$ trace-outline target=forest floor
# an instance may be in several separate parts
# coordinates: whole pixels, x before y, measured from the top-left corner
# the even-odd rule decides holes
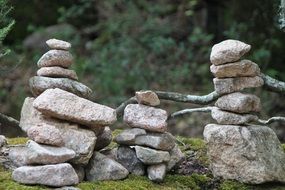
[[[182,189],[201,190],[210,190],[214,189],[223,190],[285,190],[285,184],[272,183],[257,185],[247,185],[231,180],[227,180],[217,179],[213,177],[208,167],[209,163],[206,153],[206,148],[205,143],[202,139],[196,138],[187,138],[178,136],[177,141],[180,147],[186,156],[185,160],[178,165],[175,170],[168,174],[162,183],[153,183],[145,176],[141,176],[129,175],[126,179],[118,181],[83,182],[75,186],[83,190],[130,190],[134,189],[143,190],[161,189],[168,190]],[[30,186],[18,184],[11,179],[11,172],[6,170],[0,166],[0,190],[32,190],[51,189],[44,186]],[[8,144],[12,145],[17,144],[22,144],[26,142],[28,138],[12,138],[8,140]],[[117,145],[113,143],[108,146],[113,147]],[[118,134],[118,130],[115,130],[114,135]],[[285,152],[285,144],[283,146]]]

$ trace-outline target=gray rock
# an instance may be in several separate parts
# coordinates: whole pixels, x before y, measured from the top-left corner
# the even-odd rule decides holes
[[[119,144],[130,145],[134,145],[135,143],[135,138],[140,135],[145,135],[146,133],[147,132],[143,129],[137,128],[133,128],[131,129],[127,129],[125,130],[115,137],[114,141]]]
[[[92,93],[92,90],[83,84],[79,82],[66,78],[54,78],[38,76],[33,76],[35,77],[30,78],[29,83],[30,88],[32,93],[35,97],[39,95],[48,89],[60,88],[61,89],[72,93],[84,98],[90,98]]]
[[[215,78],[213,79],[215,90],[218,94],[225,94],[240,91],[247,88],[254,88],[261,87],[264,83],[263,79],[259,76],[255,76],[257,77],[246,77],[228,78],[221,79]]]
[[[39,126],[31,126],[27,131],[27,136],[31,139],[38,143],[50,145],[58,146],[62,146],[65,144],[61,135],[61,131],[55,127],[55,126],[43,123]]]
[[[71,48],[71,44],[68,42],[61,40],[56,39],[52,38],[54,39],[50,39],[46,41],[46,44],[52,49],[65,50],[69,50]]]
[[[149,147],[160,150],[171,150],[175,145],[175,139],[170,133],[164,132],[166,133],[149,133],[145,135],[141,135],[136,137],[135,140],[135,144]]]
[[[261,105],[260,100],[257,96],[250,94],[245,94],[238,92],[234,93],[233,93],[225,95],[221,97],[216,101],[215,106],[216,106],[222,110],[238,113],[242,113],[257,112],[261,111]]]
[[[53,117],[66,120],[84,125],[90,127],[98,125],[108,125],[113,124],[116,120],[116,111],[109,107],[95,103],[85,99],[79,97],[73,94],[63,90],[57,88],[55,89],[48,89],[35,99],[33,106],[40,111],[45,114]]]
[[[82,182],[85,178],[85,172],[84,167],[80,165],[76,165],[72,164],[72,166],[74,169],[79,179],[79,182]]]
[[[67,69],[60,67],[55,66],[53,67],[43,67],[38,70],[37,73],[38,76],[42,76],[56,78],[69,78],[74,80],[78,80],[78,77],[75,71],[68,69]]]
[[[40,69],[42,67],[46,67],[57,66],[66,68],[70,67],[73,62],[73,57],[71,53],[67,51],[63,50],[50,50],[47,52],[38,60],[37,65]]]
[[[259,66],[255,63],[249,60],[242,60],[240,61],[223,65],[217,65],[219,66],[214,65],[211,65],[210,69],[214,76],[218,78],[223,78],[242,77],[252,77],[260,75],[260,70]]]
[[[136,128],[142,128],[149,131],[158,132],[165,132],[167,129],[167,123],[166,121],[168,116],[166,111],[161,109],[150,107],[144,105],[136,104],[131,104],[127,105],[124,111],[124,113],[123,120],[130,126]]]
[[[207,151],[210,161],[210,167],[215,177],[221,177],[225,179],[233,179],[244,183],[257,184],[274,181],[285,182],[285,154],[277,137],[273,130],[265,126],[249,126],[245,127],[241,126],[209,124],[204,128],[204,137],[208,147]]]
[[[236,61],[238,60],[251,49],[251,46],[240,41],[236,40],[228,39],[230,40],[226,40],[214,45],[212,48],[211,54],[210,57],[211,62],[215,65],[218,65]]]
[[[1,135],[0,136],[0,148],[6,145],[7,145],[7,140],[5,136]]]
[[[110,149],[106,149],[100,150],[100,153],[113,160],[117,161],[117,153],[118,147],[117,147]]]
[[[162,151],[149,148],[139,146],[135,146],[135,150],[136,152],[137,158],[145,164],[149,165],[154,164],[159,164],[163,162],[168,162],[170,160],[170,156],[169,152],[165,151]]]
[[[18,168],[13,171],[12,176],[13,180],[20,183],[25,184],[37,184],[50,186],[54,187],[58,187],[72,185],[78,184],[79,182],[78,176],[70,164],[66,163],[62,163],[64,164],[51,165],[39,166],[23,166]]]
[[[142,104],[152,106],[158,106],[160,103],[160,101],[156,93],[152,91],[148,90],[146,91],[137,91],[135,95],[137,100],[139,104]]]
[[[112,132],[110,128],[109,127],[105,127],[104,131],[103,132],[103,133],[98,136],[97,135],[97,139],[95,147],[94,151],[95,150],[100,150],[108,146],[112,141]]]
[[[131,173],[137,175],[144,175],[145,173],[145,169],[146,169],[143,163],[137,158],[135,150],[127,146],[119,146],[117,152],[117,161],[121,164]]]
[[[166,167],[167,165],[167,170],[169,171],[175,167],[173,166],[175,166],[182,161],[185,157],[184,153],[182,152],[177,144],[175,144],[175,145],[169,153],[170,153],[170,159],[168,163],[167,161]]]
[[[164,164],[159,164],[155,165],[148,166],[147,170],[148,176],[148,177],[151,181],[158,182],[162,182],[166,174],[166,165]]]
[[[75,153],[74,151],[64,147],[55,147],[37,144],[36,142],[29,140],[25,146],[11,147],[9,151],[9,159],[11,160],[18,166],[37,164],[53,164],[62,163],[67,161],[75,157]]]
[[[212,118],[216,120],[218,124],[231,124],[240,125],[252,122],[258,120],[258,117],[256,115],[248,114],[238,114],[230,112],[219,110],[221,109],[215,108],[211,111]]]
[[[129,173],[127,169],[117,162],[109,158],[98,152],[94,152],[94,153],[91,159],[85,170],[86,174],[86,177],[88,181],[114,180],[118,180],[126,178]]]
[[[56,188],[53,190],[81,190],[81,189],[71,186],[66,186],[64,187]]]

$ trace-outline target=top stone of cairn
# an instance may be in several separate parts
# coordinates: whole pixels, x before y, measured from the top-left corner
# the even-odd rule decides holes
[[[211,52],[210,59],[211,63],[212,63],[215,65],[219,65],[227,63],[229,63],[237,61],[251,49],[251,46],[247,44],[237,40],[228,39],[230,40],[226,40],[214,45]]]
[[[68,42],[62,40],[54,39],[50,39],[46,41],[46,43],[51,49],[64,50],[69,50],[71,48],[71,44]]]

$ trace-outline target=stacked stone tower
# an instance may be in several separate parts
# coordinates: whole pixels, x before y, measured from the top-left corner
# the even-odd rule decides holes
[[[160,182],[164,179],[166,172],[172,169],[184,156],[175,141],[175,138],[170,133],[166,132],[167,128],[167,111],[153,107],[159,105],[160,101],[155,93],[151,91],[140,91],[136,93],[136,98],[139,104],[129,104],[124,111],[124,121],[132,129],[126,129],[115,138],[115,140],[119,145],[117,152],[117,161],[127,168],[129,172],[138,175],[144,175],[147,171],[148,178],[153,181]]]
[[[257,114],[261,109],[261,103],[259,98],[254,95],[241,92],[245,89],[259,87],[263,85],[263,81],[260,75],[260,70],[258,65],[249,60],[241,60],[241,57],[250,50],[251,46],[242,42],[235,40],[227,40],[213,46],[210,59],[213,65],[209,68],[215,77],[214,82],[215,91],[222,96],[216,101],[214,110],[212,108],[212,117],[216,120],[218,124],[210,124],[205,127],[204,132],[204,137],[208,145],[208,153],[211,163],[211,169],[215,177],[222,177],[226,179],[234,179],[243,182],[256,184],[271,181],[278,181],[285,182],[285,156],[280,143],[274,131],[265,126],[250,125],[250,123],[258,120]]]
[[[85,170],[89,171],[92,165],[86,169],[87,165],[93,157],[97,156],[96,152],[108,145],[112,139],[111,131],[107,126],[113,124],[116,120],[116,114],[115,110],[106,106],[98,104],[88,100],[92,92],[88,87],[78,81],[76,73],[72,70],[68,69],[73,62],[73,58],[69,51],[70,43],[59,40],[53,39],[47,41],[47,45],[52,49],[41,57],[37,64],[40,69],[37,72],[37,76],[30,78],[30,88],[34,96],[26,98],[21,111],[20,127],[27,133],[29,140],[25,146],[11,147],[9,151],[9,157],[17,167],[13,172],[12,176],[15,181],[26,184],[39,184],[58,187],[76,184],[85,178]],[[125,172],[125,176],[129,173],[121,166]]]

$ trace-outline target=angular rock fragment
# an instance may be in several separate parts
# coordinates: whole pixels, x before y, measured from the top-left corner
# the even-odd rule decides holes
[[[37,76],[33,76],[35,77],[30,78],[29,83],[30,88],[33,95],[36,97],[48,89],[52,89],[57,88],[70,92],[79,96],[87,99],[91,97],[92,91],[90,88],[79,82],[66,78],[56,78]]]
[[[70,185],[74,185],[79,183],[79,181],[78,177],[76,173],[70,164],[66,163],[62,163],[64,164],[49,165],[41,166],[23,166],[18,168],[13,171],[12,176],[13,180],[23,184],[37,184],[50,186],[54,187],[58,187]]]
[[[55,89],[48,89],[35,99],[33,106],[44,114],[57,118],[66,120],[84,125],[90,127],[98,125],[108,125],[113,124],[116,120],[116,111],[109,107],[95,103],[85,99],[79,97],[73,94],[57,88]]]
[[[146,133],[147,132],[143,129],[137,128],[133,128],[131,129],[127,129],[125,130],[115,137],[114,141],[119,144],[130,145],[134,145],[135,141],[135,138],[140,135],[145,135]]]
[[[7,145],[7,139],[4,137],[6,136],[0,135],[0,148],[6,145]]]
[[[226,40],[214,45],[212,48],[211,54],[210,57],[211,62],[215,65],[218,65],[236,61],[238,60],[251,49],[251,46],[240,41],[229,39],[231,40]]]
[[[152,106],[158,106],[160,103],[160,101],[156,93],[152,91],[148,90],[146,91],[137,91],[135,95],[137,100],[139,104],[142,104]]]
[[[136,151],[131,148],[127,146],[119,146],[117,152],[117,161],[121,164],[131,173],[137,175],[144,175],[145,173],[145,167],[143,163],[136,157]]]
[[[158,182],[162,182],[166,174],[166,165],[164,164],[159,164],[155,165],[148,166],[147,170],[148,176],[148,177],[151,181]]]
[[[62,40],[54,39],[50,39],[46,41],[46,44],[52,49],[65,50],[69,50],[71,48],[71,44],[68,42]]]
[[[149,131],[158,132],[165,132],[167,129],[167,123],[166,121],[168,116],[166,111],[161,109],[150,107],[144,105],[136,104],[130,104],[125,108],[124,113],[124,115],[123,120],[130,126],[136,128],[142,128]]]
[[[127,169],[125,168],[119,163],[109,158],[98,152],[94,152],[94,153],[89,163],[86,168],[85,173],[86,171],[86,177],[88,181],[114,180],[118,180],[126,178],[129,173]]]
[[[240,91],[247,88],[256,88],[262,86],[264,83],[263,79],[259,76],[255,76],[257,77],[246,77],[228,78],[221,79],[215,78],[213,79],[215,90],[218,94],[225,94]]]
[[[149,165],[154,164],[159,164],[163,162],[168,162],[170,160],[170,156],[169,152],[165,151],[162,151],[149,148],[139,146],[135,146],[135,147],[137,158],[145,164]]]
[[[112,139],[112,132],[110,128],[109,127],[105,127],[104,131],[103,132],[103,133],[98,136],[97,137],[96,145],[95,146],[94,150],[100,150],[106,147],[111,143]]]
[[[175,145],[169,153],[170,153],[170,159],[168,163],[167,161],[166,167],[167,165],[167,170],[169,171],[176,165],[185,158],[185,156],[176,143]]]
[[[79,179],[79,182],[82,182],[85,178],[85,172],[84,167],[80,165],[76,165],[72,164],[72,166],[74,169]]]
[[[260,70],[259,66],[255,63],[249,60],[242,60],[240,61],[217,66],[215,65],[211,65],[210,69],[214,76],[218,78],[223,78],[242,77],[252,77],[260,75]]]
[[[53,67],[43,67],[38,70],[37,73],[38,76],[42,76],[54,78],[69,78],[74,80],[78,80],[78,77],[75,71],[67,69],[60,67],[55,66]]]
[[[71,53],[67,51],[61,50],[50,50],[42,56],[37,63],[37,64],[39,68],[43,67],[47,67],[56,66],[67,68],[73,63],[73,57]]]
[[[225,179],[230,179],[237,180],[244,183],[259,184],[267,182],[278,181],[284,183],[285,181],[285,154],[277,137],[273,130],[265,126],[248,126],[244,127],[242,126],[226,125],[208,124],[204,130],[204,138],[207,144],[207,154],[210,160],[210,168],[215,177],[221,177]]]

